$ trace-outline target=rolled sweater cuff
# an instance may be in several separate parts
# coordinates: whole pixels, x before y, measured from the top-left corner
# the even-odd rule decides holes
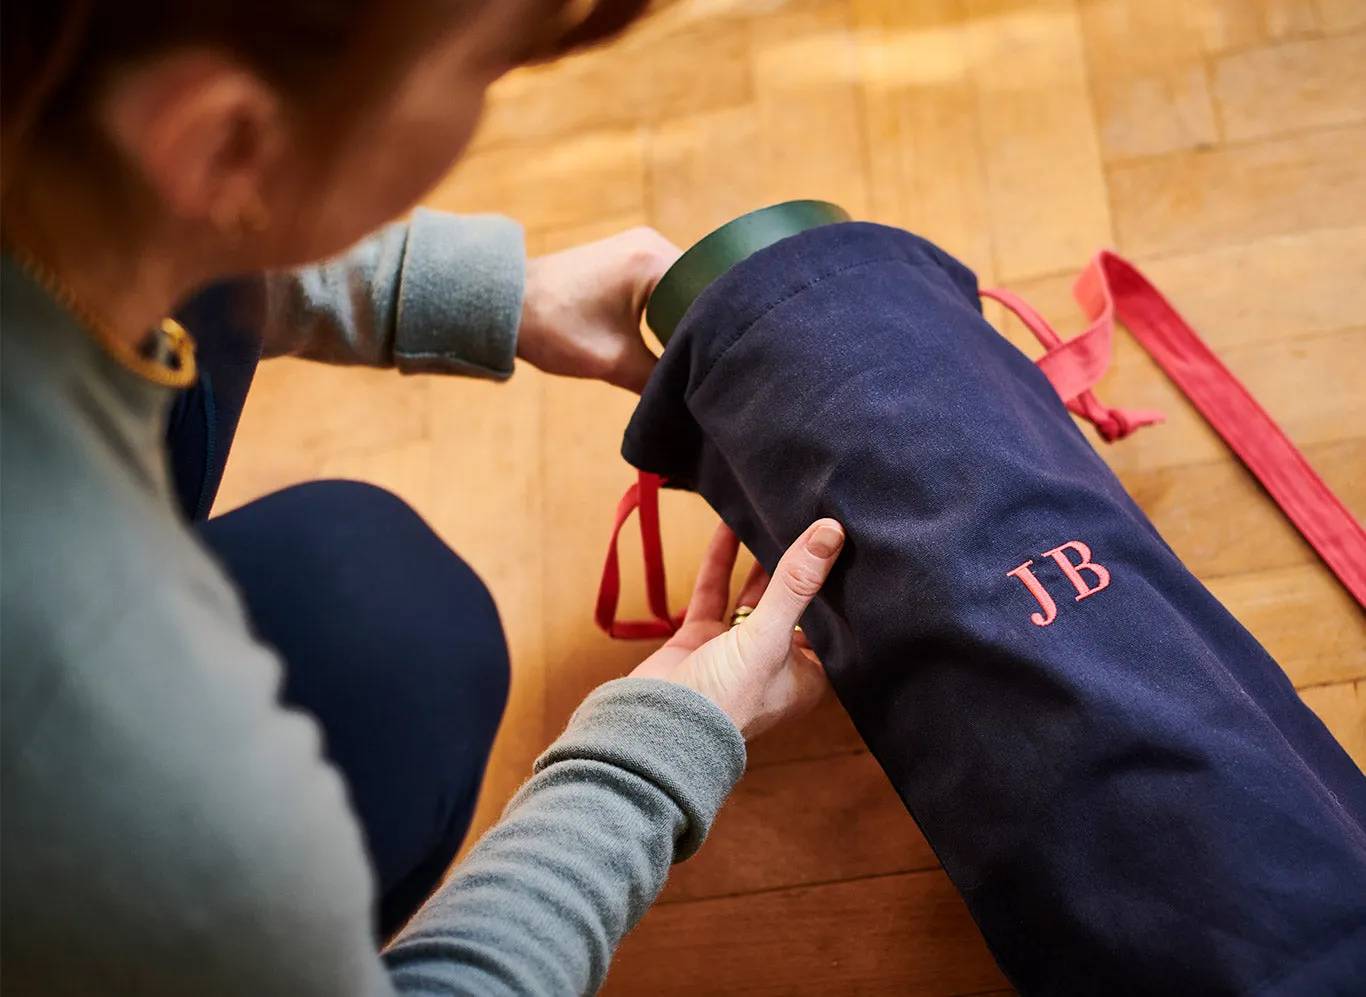
[[[655,679],[625,678],[604,684],[588,696],[572,716],[564,733],[534,764],[537,773],[562,760],[588,759],[620,767],[656,785],[674,800],[687,821],[675,841],[674,862],[689,858],[702,844],[718,810],[743,773],[746,762],[746,745],[736,725],[711,700],[684,686]]]
[[[526,258],[523,231],[515,221],[498,215],[460,216],[419,208],[411,216],[398,295],[394,348],[394,364],[405,373],[457,374],[503,380],[512,375],[525,287]]]

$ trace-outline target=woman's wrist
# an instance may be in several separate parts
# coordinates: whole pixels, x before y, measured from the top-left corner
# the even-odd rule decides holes
[[[563,734],[536,760],[535,771],[539,773],[559,762],[590,759],[638,774],[665,792],[677,805],[688,823],[675,846],[675,862],[694,854],[705,837],[717,811],[744,771],[747,756],[744,739],[730,717],[707,697],[680,684],[649,678],[628,677],[607,683],[590,694],[572,716]]]
[[[677,248],[652,229],[640,227],[600,241],[528,260],[517,350],[518,356],[546,372],[566,376],[597,379],[637,392],[642,390],[656,361],[641,337],[640,321],[650,294],[658,280],[679,255]]]

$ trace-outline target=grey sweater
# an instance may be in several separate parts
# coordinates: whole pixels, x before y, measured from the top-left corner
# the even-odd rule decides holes
[[[373,883],[342,780],[323,758],[314,720],[278,705],[280,666],[273,651],[252,639],[237,593],[174,511],[162,444],[169,392],[140,380],[111,361],[68,316],[6,261],[3,271],[0,370],[0,858],[3,880],[0,960],[6,994],[272,995],[583,994],[599,988],[614,948],[655,898],[672,863],[693,853],[745,764],[744,744],[732,722],[706,699],[680,686],[631,678],[607,684],[587,699],[492,830],[382,955],[372,934]],[[421,214],[326,266],[254,284],[269,350],[339,361],[502,376],[511,372],[522,268],[519,232],[503,221]]]

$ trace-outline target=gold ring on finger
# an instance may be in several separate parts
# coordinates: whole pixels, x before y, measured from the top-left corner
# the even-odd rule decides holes
[[[754,612],[754,607],[741,605],[736,607],[732,615],[730,624],[732,628],[740,624]]]

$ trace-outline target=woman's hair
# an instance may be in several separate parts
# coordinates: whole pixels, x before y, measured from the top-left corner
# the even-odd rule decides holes
[[[78,128],[97,85],[113,68],[191,44],[216,49],[248,66],[287,96],[304,102],[319,92],[343,93],[351,109],[375,93],[442,28],[455,24],[482,4],[500,0],[204,0],[5,0],[0,28],[0,110],[2,117],[3,156],[0,181],[6,188],[27,150],[42,139]],[[525,61],[547,60],[613,36],[642,14],[650,0],[598,0],[575,21],[572,16],[586,5],[575,0],[544,0],[540,34],[530,41]]]

